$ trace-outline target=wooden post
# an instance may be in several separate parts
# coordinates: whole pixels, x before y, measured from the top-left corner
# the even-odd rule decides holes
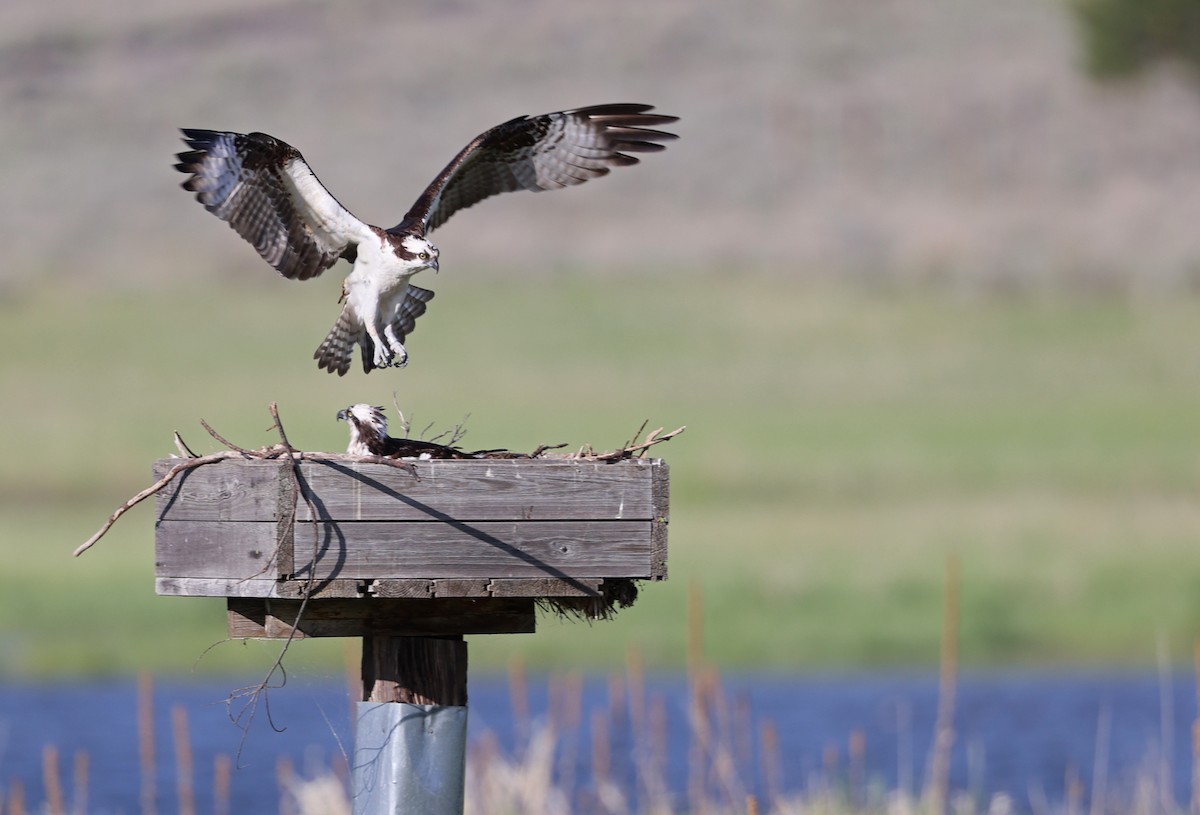
[[[467,705],[467,646],[461,635],[441,637],[398,636],[385,632],[370,631],[363,638],[362,668],[363,700],[356,705],[357,724],[352,777],[353,815],[461,815],[464,808]]]
[[[363,701],[448,706],[465,706],[467,702],[467,646],[461,635],[442,637],[399,636],[373,632],[363,637],[362,661]]]

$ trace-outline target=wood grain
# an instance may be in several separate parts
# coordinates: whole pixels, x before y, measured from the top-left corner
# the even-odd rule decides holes
[[[373,632],[411,636],[437,636],[453,634],[532,633],[536,624],[534,601],[528,598],[446,599],[311,599],[300,616],[301,600],[230,598],[227,602],[227,624],[230,638],[286,639],[295,627],[297,637],[366,636]]]
[[[603,579],[663,579],[666,575],[669,470],[659,459],[616,462],[519,460],[416,462],[421,479],[385,465],[302,462],[298,490],[288,461],[230,460],[191,470],[159,494],[156,528],[156,589],[164,594],[260,598],[299,598],[311,591],[314,597],[400,599],[512,596],[561,597],[596,596]],[[157,462],[156,473],[165,472],[177,459]],[[311,521],[308,499],[316,508],[317,523]]]

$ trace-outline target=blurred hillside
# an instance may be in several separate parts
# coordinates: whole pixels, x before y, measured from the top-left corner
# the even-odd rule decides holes
[[[682,140],[645,168],[559,199],[520,195],[459,216],[440,233],[447,274],[498,264],[536,272],[574,264],[627,267],[768,267],[808,276],[849,274],[870,279],[940,279],[1036,287],[1064,283],[1159,287],[1194,281],[1200,249],[1194,224],[1200,205],[1200,97],[1184,80],[1162,73],[1118,89],[1098,87],[1083,74],[1074,25],[1064,5],[1033,0],[887,0],[865,4],[829,0],[763,0],[737,5],[708,0],[570,5],[534,0],[503,4],[213,0],[202,4],[48,0],[0,7],[0,166],[7,193],[0,202],[4,241],[0,278],[6,286],[156,277],[212,279],[215,268],[268,275],[252,252],[187,200],[170,168],[179,126],[266,130],[298,145],[341,201],[366,220],[391,225],[450,156],[476,132],[514,115],[606,101],[647,101],[681,117]]]

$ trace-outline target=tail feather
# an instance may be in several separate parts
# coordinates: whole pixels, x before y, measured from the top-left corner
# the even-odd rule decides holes
[[[367,349],[372,344],[362,327],[352,315],[348,306],[343,308],[339,317],[326,337],[315,351],[313,357],[317,362],[319,368],[343,376],[349,371],[355,344],[363,345],[362,359],[365,371],[369,372],[373,367],[373,349]]]

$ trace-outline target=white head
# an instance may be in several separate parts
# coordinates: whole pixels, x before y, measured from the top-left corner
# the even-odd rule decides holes
[[[439,267],[439,250],[434,244],[425,238],[409,234],[405,234],[396,250],[397,255],[406,261],[424,268],[432,268],[436,272]]]
[[[337,414],[337,419],[347,421],[351,433],[346,454],[364,456],[373,455],[368,446],[368,439],[382,440],[387,437],[387,420],[383,413],[382,408],[363,403],[359,403],[346,408]]]

